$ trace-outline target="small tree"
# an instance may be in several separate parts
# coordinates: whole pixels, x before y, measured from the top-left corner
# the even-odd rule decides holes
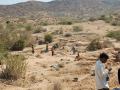
[[[74,24],[70,21],[65,21],[65,20],[61,22],[58,23],[61,25],[70,25]]]
[[[47,43],[51,43],[53,39],[52,35],[50,34],[46,34],[44,37],[45,42]]]
[[[17,40],[11,48],[12,51],[20,51],[24,49],[25,45],[25,41],[23,40],[18,40],[18,42]]]

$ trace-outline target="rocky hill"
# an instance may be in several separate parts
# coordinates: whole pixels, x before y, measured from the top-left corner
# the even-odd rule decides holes
[[[53,0],[55,1],[48,2],[32,1],[25,2],[12,5],[0,5],[0,16],[15,16],[13,17],[20,16],[34,16],[32,17],[44,15],[44,13],[45,13],[50,16],[63,17],[63,16],[72,17],[70,16],[75,17],[86,17],[90,16],[88,17],[103,15],[101,14],[109,13],[114,11],[115,12],[119,11],[120,7],[120,0]]]

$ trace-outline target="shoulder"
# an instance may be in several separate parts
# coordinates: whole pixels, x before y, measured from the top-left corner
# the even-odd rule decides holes
[[[99,67],[103,66],[102,62],[99,60],[96,61],[96,66]]]

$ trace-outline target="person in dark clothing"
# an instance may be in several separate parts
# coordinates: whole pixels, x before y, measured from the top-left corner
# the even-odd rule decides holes
[[[46,52],[50,51],[48,49],[48,46],[49,48],[48,43],[46,43]]]
[[[75,54],[76,53],[76,49],[73,45],[72,50],[73,54]]]
[[[76,57],[75,56],[75,61],[79,61],[80,60],[80,56],[79,51]]]
[[[35,53],[34,48],[33,44],[31,48],[32,48],[32,54],[34,54]]]
[[[52,56],[54,56],[54,48],[53,47],[51,48]]]

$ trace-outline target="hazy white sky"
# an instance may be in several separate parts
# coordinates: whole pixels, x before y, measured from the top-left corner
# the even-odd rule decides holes
[[[0,0],[0,5],[6,5],[13,4],[26,1],[30,1],[28,0]],[[39,1],[48,2],[53,0],[37,0],[35,1]]]

